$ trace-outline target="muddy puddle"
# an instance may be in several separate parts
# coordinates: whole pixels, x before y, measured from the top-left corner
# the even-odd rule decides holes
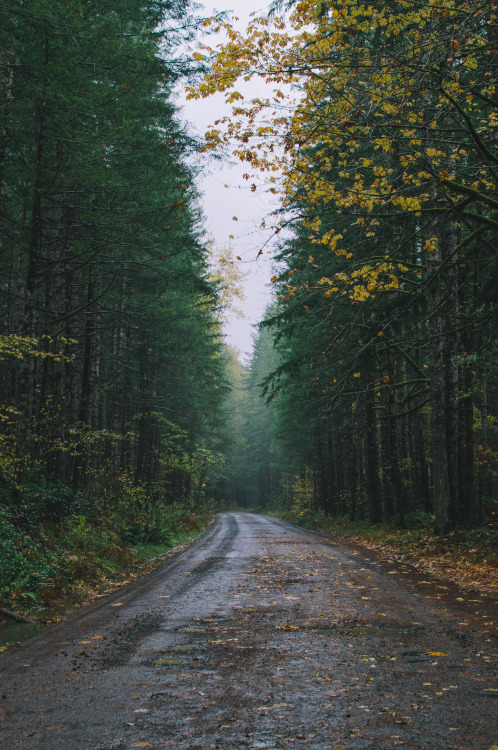
[[[46,627],[46,623],[19,623],[12,621],[14,622],[6,622],[0,626],[0,652],[20,644],[30,638],[38,634]]]
[[[7,650],[18,645],[40,633],[50,624],[66,617],[81,605],[81,600],[74,598],[68,598],[64,605],[50,608],[39,608],[35,614],[29,614],[28,616],[33,618],[36,622],[21,623],[11,620],[3,620],[0,624],[0,652]]]

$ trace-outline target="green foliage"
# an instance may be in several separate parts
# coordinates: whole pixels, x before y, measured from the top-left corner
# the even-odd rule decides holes
[[[249,368],[241,364],[232,351],[229,375],[232,388],[226,407],[230,415],[230,446],[224,473],[218,486],[216,498],[218,502],[253,507],[264,508],[277,493],[280,474],[280,463],[278,459],[274,432],[275,420],[275,411],[272,405],[267,405],[260,386],[280,361],[278,353],[274,347],[272,333],[265,329],[259,332],[254,341],[254,349]]]
[[[7,604],[14,603],[18,606],[31,602],[47,603],[68,593],[84,581],[96,581],[109,571],[126,562],[130,563],[132,559],[131,553],[123,548],[120,536],[105,523],[90,523],[83,515],[73,516],[61,525],[33,523],[32,519],[19,521],[13,512],[0,507],[0,599]]]
[[[292,514],[298,519],[303,522],[310,519],[316,514],[317,508],[316,498],[314,494],[314,480],[313,473],[308,467],[304,467],[302,473],[291,478],[283,482],[282,490],[282,494],[286,499],[286,504]]]
[[[33,574],[31,559],[37,552],[37,546],[33,541],[30,536],[25,534],[15,523],[15,519],[12,512],[0,506],[0,597],[5,600],[15,591],[23,586],[29,594],[30,580]]]
[[[23,516],[31,523],[47,522],[52,523],[62,522],[69,517],[77,516],[91,511],[89,498],[80,491],[58,481],[51,481],[39,471],[31,470],[26,478],[22,512]]]
[[[228,390],[220,328],[219,282],[210,278],[208,243],[204,239],[192,158],[200,147],[181,124],[170,93],[178,80],[194,73],[186,48],[198,25],[188,1],[122,0],[52,3],[27,0],[16,9],[0,4],[0,434],[1,586],[4,597],[16,597],[29,590],[42,599],[61,596],[84,579],[95,580],[111,568],[131,561],[130,543],[140,542],[168,544],[190,524],[179,517],[207,504],[223,465],[224,402]]]
[[[130,520],[127,524],[119,515],[106,519],[90,519],[83,514],[73,514],[62,523],[34,522],[33,513],[20,519],[13,510],[0,506],[0,600],[4,605],[25,609],[51,605],[74,595],[86,596],[88,586],[97,584],[125,571],[129,571],[142,560],[157,557],[166,550],[186,540],[203,529],[210,517],[207,511],[191,513],[179,503],[157,510],[143,522]]]
[[[417,510],[433,512],[441,535],[452,525],[480,523],[484,515],[484,499],[496,495],[496,475],[490,465],[497,446],[485,419],[477,428],[472,424],[475,405],[496,417],[496,240],[498,204],[496,200],[496,74],[492,43],[497,10],[492,3],[446,1],[444,6],[406,2],[362,4],[347,0],[338,3],[292,0],[286,4],[285,22],[278,14],[252,19],[244,32],[222,23],[228,41],[214,49],[202,48],[212,61],[203,81],[187,91],[193,99],[221,93],[233,110],[206,133],[206,149],[232,147],[232,153],[268,180],[281,205],[279,229],[284,228],[274,281],[278,304],[262,324],[273,334],[278,362],[265,378],[265,391],[275,404],[275,440],[286,485],[309,468],[313,472],[317,502],[325,515],[348,512],[352,520],[367,515],[373,524],[384,518],[402,527],[408,515]],[[277,87],[268,96],[245,101],[237,82],[257,77]],[[260,434],[247,442],[251,452],[257,444],[270,445]]]
[[[204,529],[211,517],[210,511],[201,509],[194,513],[186,511],[181,505],[177,504],[167,508],[159,517],[157,526],[158,534],[154,527],[146,540],[133,543],[133,550],[138,558],[147,560],[156,559],[173,546],[184,543]]]

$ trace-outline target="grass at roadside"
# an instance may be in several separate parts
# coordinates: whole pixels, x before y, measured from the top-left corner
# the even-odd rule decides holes
[[[40,524],[28,526],[19,523],[2,508],[0,515],[0,605],[21,614],[45,620],[57,619],[69,609],[85,601],[94,599],[150,570],[171,550],[186,543],[201,532],[213,516],[207,511],[192,512],[178,506],[169,509],[153,524],[136,524],[131,527],[100,519],[89,520],[82,516],[73,517],[60,524]]]
[[[203,531],[211,517],[208,513],[202,516],[198,515],[193,516],[193,523],[183,529],[176,532],[167,543],[149,543],[151,542],[136,543],[132,548],[133,552],[137,559],[143,562],[154,562],[160,559],[170,550],[174,549],[186,543]]]
[[[458,528],[441,537],[434,533],[433,521],[429,514],[419,515],[408,528],[401,529],[385,524],[371,525],[364,521],[352,522],[342,518],[326,518],[307,513],[286,513],[274,514],[285,520],[330,534],[338,539],[363,545],[380,553],[385,552],[392,558],[405,561],[427,570],[439,577],[443,577],[470,588],[476,588],[484,593],[493,594],[498,593],[498,525],[493,522],[474,528]]]

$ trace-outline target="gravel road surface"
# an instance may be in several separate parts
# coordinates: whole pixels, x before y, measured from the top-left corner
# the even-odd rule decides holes
[[[379,560],[374,554],[334,543],[324,536],[275,519],[244,513],[222,513],[201,540],[151,573],[51,627],[18,648],[0,655],[0,748],[36,750],[127,750],[132,748],[208,750],[248,748],[326,750],[390,750],[404,745],[419,750],[487,750],[498,743],[496,645],[493,604],[476,594],[463,593],[445,582],[428,580],[402,565]]]

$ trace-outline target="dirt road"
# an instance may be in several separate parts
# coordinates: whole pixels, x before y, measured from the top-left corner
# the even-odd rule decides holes
[[[498,741],[496,643],[491,622],[492,608],[477,595],[468,595],[415,576],[401,566],[380,565],[371,555],[331,544],[325,537],[264,516],[225,512],[195,545],[152,573],[47,630],[18,649],[0,655],[0,747],[52,750],[101,750],[139,748],[209,749],[237,750],[241,748],[344,750],[390,749],[404,745],[421,750],[487,750]]]

